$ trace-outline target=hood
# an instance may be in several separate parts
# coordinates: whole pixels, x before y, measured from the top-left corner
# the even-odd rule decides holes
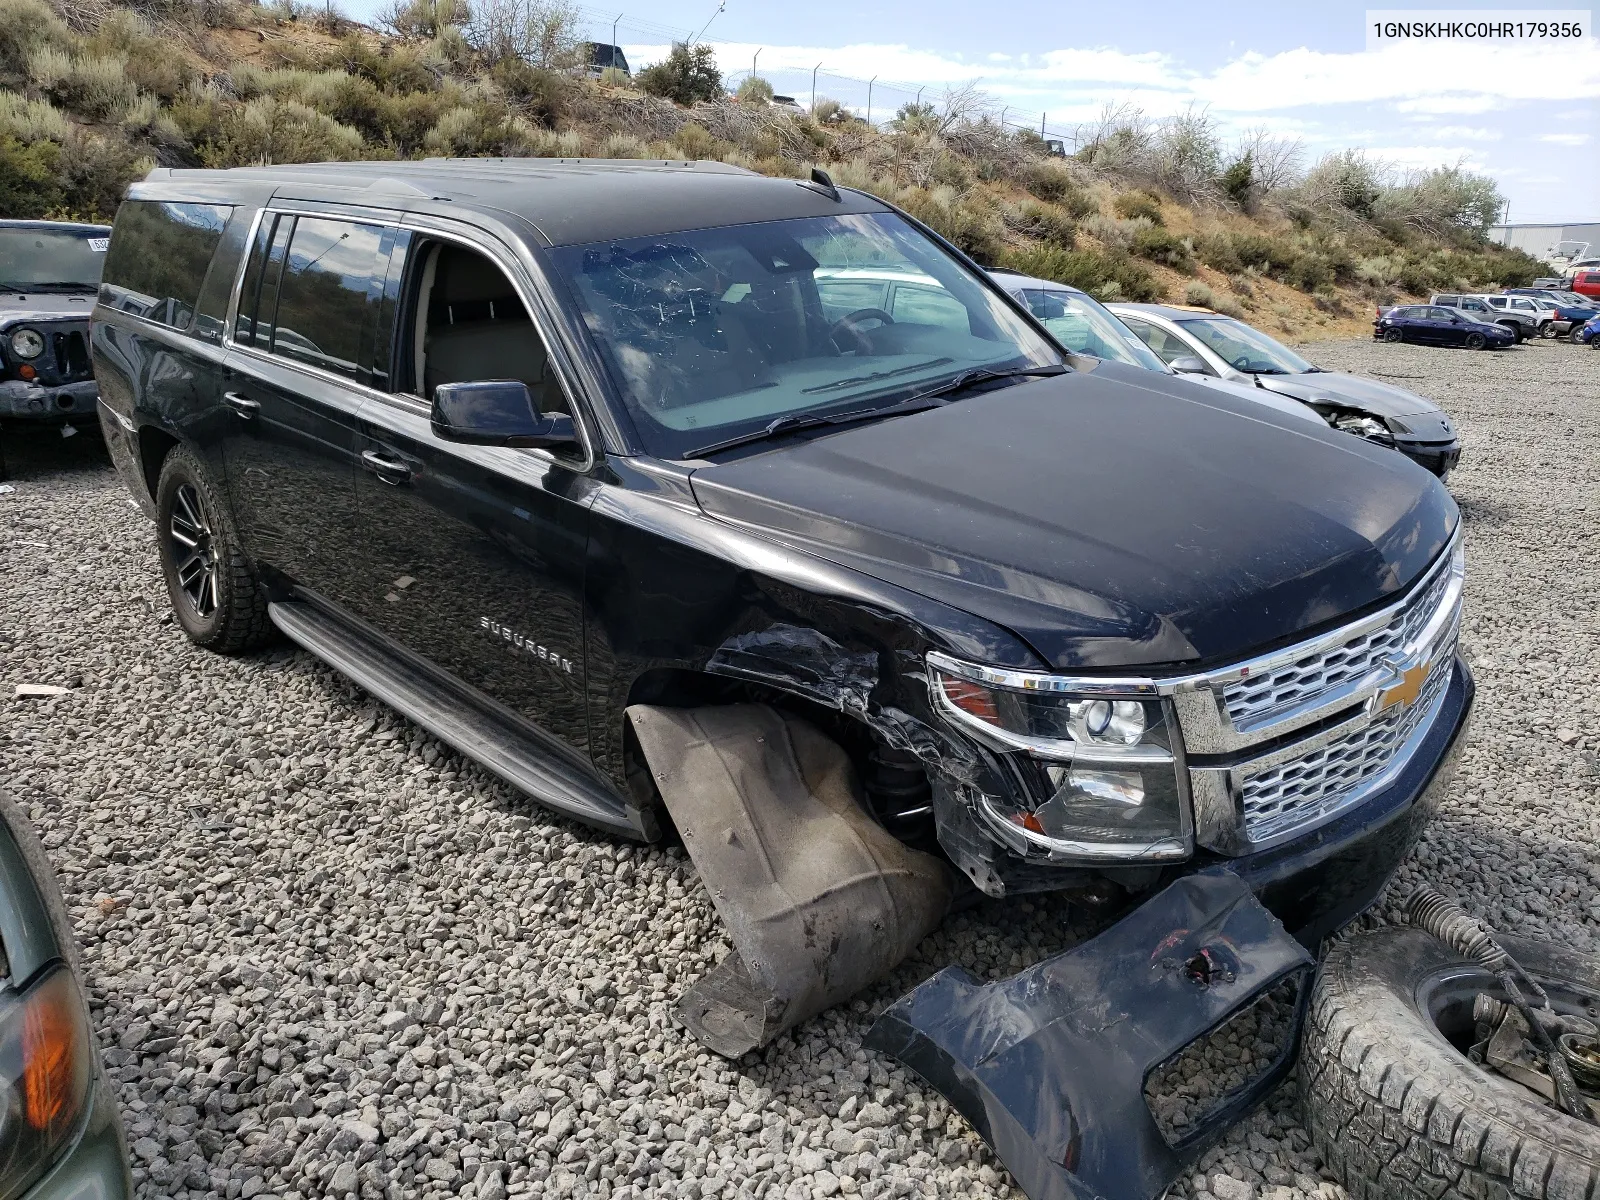
[[[705,513],[988,619],[1023,638],[1054,668],[1111,668],[1224,663],[1291,641],[1380,603],[1412,583],[1446,545],[1458,521],[1454,502],[1438,481],[1400,455],[1219,392],[1175,386],[1167,376],[1102,362],[1092,369],[998,389],[936,409],[856,427],[695,471],[690,482]]]
[[[1326,398],[1345,403],[1379,417],[1404,416],[1438,412],[1440,408],[1434,402],[1402,387],[1347,373],[1319,371],[1294,375],[1262,375],[1258,377],[1264,387],[1302,401],[1312,401]]]
[[[24,293],[0,292],[0,326],[7,326],[25,320],[56,320],[77,318],[87,321],[97,297],[93,292],[73,293],[30,292]]]
[[[1320,427],[1326,427],[1326,422],[1317,412],[1301,401],[1268,389],[1234,380],[1196,374],[1177,376],[1181,381],[1199,386],[1227,392],[1238,398],[1262,405],[1300,421],[1308,421]]]

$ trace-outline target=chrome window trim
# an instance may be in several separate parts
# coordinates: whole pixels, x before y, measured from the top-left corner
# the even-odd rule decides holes
[[[452,231],[442,231],[432,224],[413,224],[409,214],[396,211],[392,220],[366,215],[355,215],[328,210],[275,207],[268,202],[255,213],[231,290],[221,345],[227,352],[283,367],[347,387],[367,399],[431,417],[432,407],[425,399],[413,393],[382,391],[343,375],[234,341],[234,334],[243,281],[262,222],[270,215],[288,215],[388,227],[454,242],[490,258],[513,285],[536,331],[546,344],[547,362],[556,369],[558,382],[566,394],[583,452],[582,461],[575,462],[542,448],[518,448],[518,452],[585,474],[597,461],[594,444],[578,406],[573,402],[574,390],[565,368],[549,350],[552,342],[547,330],[537,317],[519,270],[508,270],[505,258],[493,250],[498,240],[485,237],[480,240]]]

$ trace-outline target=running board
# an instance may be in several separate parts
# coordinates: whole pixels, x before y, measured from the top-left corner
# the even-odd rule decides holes
[[[540,746],[529,733],[433,678],[431,674],[363,638],[303,600],[271,602],[268,613],[275,626],[291,640],[454,749],[540,803],[576,820],[638,840],[653,840],[658,835],[650,816],[630,807],[597,779]]]

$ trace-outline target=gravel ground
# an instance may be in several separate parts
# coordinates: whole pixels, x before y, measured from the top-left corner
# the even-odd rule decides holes
[[[808,1024],[735,1067],[703,1052],[666,1014],[675,995],[728,950],[706,895],[681,850],[630,848],[537,811],[305,655],[286,648],[234,661],[193,650],[169,620],[149,531],[88,438],[9,445],[14,490],[0,496],[0,777],[29,809],[56,861],[83,943],[99,1037],[124,1108],[141,1196],[658,1196],[1017,1195],[991,1154],[938,1096],[858,1044],[875,1008],[948,962],[999,977],[1071,945],[1084,926],[1052,899],[989,904],[951,918],[885,986]],[[1321,364],[1386,376],[1440,400],[1461,425],[1467,460],[1452,483],[1468,520],[1467,642],[1481,688],[1472,750],[1440,818],[1403,871],[1395,895],[1427,879],[1499,926],[1594,948],[1600,929],[1595,792],[1600,769],[1600,700],[1589,682],[1600,672],[1600,454],[1592,412],[1600,393],[1600,355],[1561,344],[1482,354],[1360,343],[1315,346]],[[1319,1172],[1287,1087],[1205,1158],[1174,1194],[1234,1198],[1343,1197]],[[11,699],[20,682],[65,683],[75,691],[59,699]]]

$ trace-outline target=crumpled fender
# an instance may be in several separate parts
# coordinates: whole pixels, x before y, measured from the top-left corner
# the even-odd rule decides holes
[[[1032,1200],[1148,1200],[1159,1193],[1222,1132],[1277,1085],[1290,1068],[1308,993],[1313,960],[1232,871],[1216,869],[1181,878],[1092,940],[1002,981],[983,985],[961,968],[947,968],[889,1007],[871,1027],[864,1043],[903,1062],[951,1101],[982,1135]],[[1145,1081],[1152,1072],[1286,978],[1302,975],[1292,1033],[1277,1063],[1221,1102],[1175,1144],[1164,1138],[1144,1098]]]
[[[733,952],[682,995],[676,1017],[712,1051],[733,1058],[764,1045],[790,1027],[847,998],[892,970],[945,916],[951,893],[949,872],[941,860],[906,847],[867,815],[849,759],[838,744],[805,722],[761,704],[678,709],[636,704],[626,710],[649,769],[733,943]]]

